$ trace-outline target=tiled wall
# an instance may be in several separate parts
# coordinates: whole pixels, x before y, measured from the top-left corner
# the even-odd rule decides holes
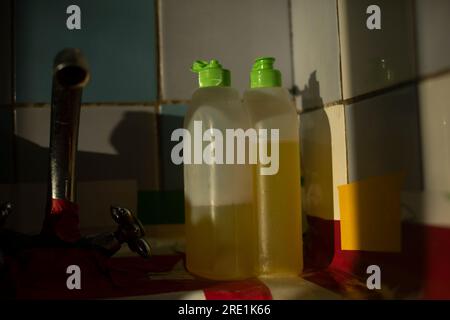
[[[420,111],[420,119],[423,160],[423,178],[424,188],[422,210],[419,218],[430,224],[450,226],[450,200],[450,130],[449,126],[450,120],[450,44],[446,30],[450,28],[450,1],[439,0],[432,3],[422,0],[417,0],[416,27],[417,31],[418,73],[425,80],[420,82],[418,88]]]
[[[293,59],[294,79],[295,83],[298,87],[300,96],[297,100],[297,106],[299,110],[307,110],[325,105],[342,99],[341,86],[339,44],[337,17],[337,10],[335,1],[295,1],[291,1]]]
[[[81,116],[78,160],[79,200],[82,209],[100,214],[100,220],[85,214],[85,229],[109,225],[105,192],[112,192],[110,200],[117,204],[127,204],[136,209],[144,224],[182,224],[184,220],[183,167],[173,165],[170,160],[171,143],[170,135],[173,130],[182,126],[187,103],[197,84],[196,75],[189,71],[192,61],[199,59],[217,59],[232,72],[232,84],[242,92],[248,87],[248,77],[253,59],[259,56],[273,55],[278,58],[277,66],[283,73],[283,81],[286,87],[292,87],[292,74],[289,2],[268,0],[227,1],[213,0],[176,1],[170,0],[133,0],[125,5],[120,1],[99,0],[93,1],[42,1],[16,0],[12,16],[15,18],[14,29],[5,33],[14,40],[14,58],[5,59],[15,64],[15,72],[10,71],[8,80],[15,76],[15,82],[8,86],[14,93],[14,117],[6,117],[7,109],[2,109],[2,130],[10,134],[2,133],[2,140],[9,141],[8,158],[15,161],[15,170],[6,170],[6,165],[2,165],[2,170],[16,176],[0,181],[5,185],[13,182],[14,197],[4,192],[5,200],[11,198],[16,202],[16,218],[9,221],[14,228],[29,232],[38,230],[45,201],[51,94],[51,68],[54,55],[63,47],[77,47],[83,49],[91,68],[91,80],[84,92]],[[68,30],[65,26],[67,17],[66,8],[73,3],[81,8],[81,30]],[[105,183],[111,187],[104,189]]]
[[[12,100],[12,65],[11,67],[12,53],[11,45],[12,43],[12,21],[11,17],[12,13],[11,2],[5,1],[0,4],[0,37],[2,45],[0,52],[0,139],[0,145],[2,149],[0,152],[0,184],[6,184],[12,182],[13,177],[12,156],[12,143],[13,139],[12,132],[12,124],[13,116],[11,104]],[[0,201],[5,201],[9,196],[6,191],[2,192],[6,188],[0,189]]]
[[[450,43],[447,31],[450,27],[450,1],[406,0],[291,0],[294,83],[298,88],[297,104],[300,114],[301,161],[303,176],[303,210],[308,220],[308,232],[304,234],[305,265],[335,269],[366,278],[368,265],[379,265],[383,274],[383,287],[393,288],[394,296],[402,290],[410,292],[410,297],[449,298],[449,291],[450,189]],[[369,30],[366,26],[367,6],[377,4],[381,10],[381,30]]]
[[[289,9],[288,0],[191,0],[187,1],[171,0],[161,0],[160,8],[162,80],[162,95],[164,99],[172,100],[189,99],[193,91],[197,86],[196,76],[187,71],[194,60],[216,58],[227,68],[231,71],[231,84],[241,91],[248,87],[250,70],[254,59],[261,56],[274,56],[278,58],[277,66],[283,74],[283,80],[286,87],[292,87],[292,71],[291,64],[289,22]]]
[[[66,47],[76,47],[81,49],[86,56],[91,67],[92,77],[89,85],[84,92],[83,102],[156,102],[157,85],[156,78],[156,39],[155,8],[153,0],[134,0],[128,6],[119,0],[64,0],[55,2],[50,0],[18,0],[15,7],[16,93],[16,103],[50,103],[51,89],[50,73],[53,59],[57,52]],[[71,5],[79,5],[81,12],[81,30],[66,29],[66,9]]]
[[[52,58],[58,50],[67,46],[78,46],[84,51],[91,65],[92,79],[84,94],[80,129],[79,180],[92,185],[83,187],[95,194],[96,183],[115,182],[115,202],[131,203],[146,224],[183,224],[182,168],[170,163],[171,131],[182,125],[187,103],[197,84],[196,75],[188,71],[193,60],[217,58],[232,72],[232,85],[242,92],[248,87],[248,74],[254,57],[270,55],[277,58],[277,67],[282,71],[284,86],[290,89],[295,86],[296,102],[300,117],[300,133],[302,146],[303,208],[308,215],[329,220],[340,220],[338,186],[395,173],[404,174],[403,194],[404,218],[440,225],[450,224],[444,213],[448,209],[450,162],[448,119],[449,115],[450,49],[446,31],[449,27],[449,0],[420,0],[376,1],[382,10],[382,30],[368,30],[366,8],[373,1],[359,0],[132,0],[125,5],[120,1],[41,1],[17,0],[14,11],[15,31],[2,28],[2,42],[9,44],[13,33],[15,56],[2,50],[1,54],[15,63],[17,71],[4,79],[17,79],[12,83],[2,81],[1,110],[2,148],[8,151],[0,154],[2,184],[17,183],[45,188]],[[70,4],[78,4],[82,11],[82,30],[70,31],[65,28],[65,8]],[[135,186],[137,196],[129,196],[130,180]],[[15,144],[11,143],[12,130],[16,135]],[[14,118],[9,106],[14,101]],[[10,2],[3,1],[6,13]],[[15,158],[16,168],[8,168]],[[0,21],[8,27],[6,18]],[[3,94],[9,90],[15,94]]]
[[[124,6],[122,1],[99,0],[93,1],[38,1],[19,0],[1,2],[12,8],[8,14],[2,10],[2,16],[11,17],[14,22],[8,32],[9,42],[2,40],[13,53],[5,64],[14,67],[8,72],[8,78],[16,80],[8,86],[11,91],[13,113],[4,108],[3,93],[2,87],[1,132],[2,151],[1,162],[2,184],[13,185],[6,190],[12,190],[8,196],[2,196],[2,200],[13,200],[16,211],[9,221],[11,227],[27,232],[38,232],[44,212],[47,183],[52,63],[57,52],[66,47],[79,47],[87,57],[92,78],[83,93],[77,161],[78,184],[78,200],[81,206],[82,218],[81,225],[84,230],[110,226],[112,221],[108,214],[110,205],[122,205],[138,212],[143,221],[152,221],[153,210],[139,210],[138,205],[145,201],[146,193],[159,193],[159,167],[158,112],[159,106],[158,83],[158,21],[156,13],[157,7],[154,0],[133,0],[131,5]],[[68,5],[78,5],[81,9],[81,30],[66,29],[67,10]],[[15,163],[14,169],[6,169],[10,163]]]
[[[402,177],[401,202],[403,220],[441,226],[448,226],[450,169],[448,120],[450,109],[448,94],[450,87],[450,65],[449,42],[446,33],[450,26],[450,2],[445,0],[432,2],[421,0],[375,1],[381,9],[382,30],[370,30],[366,28],[367,8],[374,1],[356,0],[291,0],[294,80],[299,89],[297,105],[301,113],[302,168],[304,176],[304,210],[308,215],[331,220],[341,220],[338,187],[348,183],[356,183],[370,179],[398,174]],[[374,183],[372,193],[377,194],[377,187]]]

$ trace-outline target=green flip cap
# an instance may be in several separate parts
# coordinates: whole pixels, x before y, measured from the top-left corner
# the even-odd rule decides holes
[[[257,59],[256,59],[250,74],[250,84],[251,88],[279,87],[281,87],[282,84],[280,71],[273,68],[273,65],[276,59],[272,57],[262,57]]]
[[[193,63],[191,70],[199,75],[199,87],[230,87],[230,74],[229,70],[223,68],[221,64],[216,60],[212,59],[209,63],[206,61],[198,60]]]

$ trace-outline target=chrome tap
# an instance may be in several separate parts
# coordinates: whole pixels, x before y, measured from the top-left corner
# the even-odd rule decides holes
[[[79,238],[73,242],[68,242],[51,230],[54,226],[52,219],[60,217],[52,216],[52,204],[54,200],[62,200],[71,203],[76,203],[76,159],[82,91],[87,84],[90,77],[89,68],[85,58],[79,49],[68,48],[58,53],[54,61],[52,92],[49,162],[49,180],[46,217],[41,235],[29,236],[5,230],[3,226],[12,208],[9,203],[0,206],[0,245],[0,252],[15,252],[34,247],[41,247],[56,246],[89,248],[100,251],[109,256],[113,255],[120,249],[122,244],[127,243],[131,250],[146,258],[150,256],[150,247],[144,238],[145,234],[144,228],[137,217],[129,209],[117,207],[111,207],[111,217],[118,225],[116,231]],[[78,225],[71,221],[72,227],[79,232]]]
[[[76,201],[75,170],[78,136],[80,112],[82,93],[83,87],[88,83],[90,76],[89,69],[86,60],[80,50],[76,49],[65,49],[58,53],[54,61],[51,112],[50,145],[50,166],[49,170],[50,178],[50,185],[49,189],[52,199],[62,199],[74,202]]]

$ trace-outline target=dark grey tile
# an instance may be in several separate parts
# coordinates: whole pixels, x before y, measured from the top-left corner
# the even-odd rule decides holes
[[[349,183],[367,178],[403,172],[405,175],[404,190],[421,190],[422,184],[421,152],[420,131],[417,97],[417,88],[414,86],[392,92],[347,106],[345,110],[348,154],[348,165]]]
[[[450,68],[450,44],[448,32],[450,28],[450,1],[446,0],[436,0],[432,1],[422,0],[416,0],[416,22],[417,42],[419,69],[420,74],[424,75]]]
[[[83,102],[146,102],[155,100],[157,91],[156,60],[155,12],[153,0],[134,0],[125,2],[118,0],[61,0],[57,1],[47,0],[17,0],[16,5],[16,38],[17,102],[49,102],[51,97],[51,84],[52,62],[56,54],[65,47],[79,47],[87,57],[91,70],[91,80],[84,93]],[[78,5],[81,10],[81,30],[67,30],[66,21],[69,16],[66,12],[68,5]]]
[[[12,103],[12,83],[13,61],[12,38],[12,1],[8,0],[0,1],[0,71],[0,105],[8,105]]]
[[[184,116],[188,107],[184,105],[165,105],[161,107],[161,112],[159,116],[159,129],[160,151],[162,182],[162,190],[183,190],[184,186],[183,181],[183,166],[173,164],[171,157],[172,148],[179,142],[171,141],[171,135],[173,131],[179,128],[183,128]]]

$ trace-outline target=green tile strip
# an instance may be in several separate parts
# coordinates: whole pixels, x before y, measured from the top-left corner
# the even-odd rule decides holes
[[[138,216],[143,224],[184,224],[184,193],[181,189],[180,191],[138,191]]]

